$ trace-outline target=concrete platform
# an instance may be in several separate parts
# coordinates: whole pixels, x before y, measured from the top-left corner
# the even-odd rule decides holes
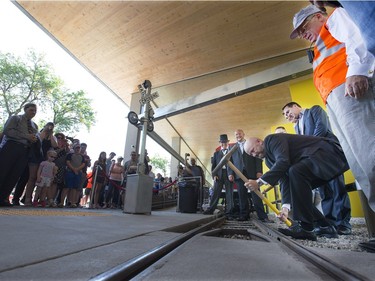
[[[1,244],[0,267],[0,280],[87,280],[91,277],[96,275],[130,259],[180,234],[161,231],[164,229],[208,218],[206,215],[194,214],[176,213],[175,208],[161,211],[153,211],[151,215],[138,215],[126,214],[119,210],[57,209],[49,209],[17,207],[0,209],[0,222],[1,226],[0,237]]]
[[[0,208],[0,238],[1,244],[0,267],[0,280],[86,280],[129,260],[164,242],[177,237],[180,233],[168,232],[163,230],[185,224],[206,220],[210,215],[178,213],[174,209],[152,211],[152,215],[138,215],[126,214],[119,210],[54,209],[14,207],[8,209]],[[167,263],[162,262],[161,270],[154,271],[152,275],[148,274],[142,277],[147,280],[213,280],[210,273],[214,273],[215,280],[287,280],[302,280],[317,280],[316,274],[298,269],[295,256],[281,257],[282,251],[270,243],[227,239],[203,236],[195,238],[182,246],[185,250],[184,254],[180,253],[172,258],[172,252]],[[321,253],[357,270],[372,281],[375,274],[373,265],[375,261],[375,254],[322,249]],[[290,260],[290,265],[282,273],[277,265],[285,262]],[[289,276],[289,270],[293,264],[297,265],[293,275]]]

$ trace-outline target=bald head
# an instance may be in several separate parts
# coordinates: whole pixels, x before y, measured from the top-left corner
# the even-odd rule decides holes
[[[255,137],[251,137],[247,139],[244,145],[244,151],[248,154],[254,157],[262,159],[265,157],[265,152],[263,142],[264,141],[260,139]]]

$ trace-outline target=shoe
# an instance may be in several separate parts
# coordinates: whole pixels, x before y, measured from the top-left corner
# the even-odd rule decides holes
[[[239,221],[245,221],[249,220],[249,217],[245,217],[241,216],[236,220]]]
[[[363,250],[367,252],[374,253],[375,253],[375,239],[372,239],[367,242],[363,242],[359,243],[359,247]]]
[[[62,203],[60,203],[56,206],[59,208],[63,208],[64,206],[64,204]]]
[[[70,208],[77,208],[77,205],[76,204],[72,204],[71,203]]]
[[[20,204],[19,199],[17,199],[13,198],[12,203],[13,206],[20,206]]]
[[[207,210],[202,213],[205,215],[213,215],[213,211],[209,210]]]
[[[266,223],[274,223],[274,221],[269,219],[270,218],[263,218],[265,219],[260,219],[261,222]]]
[[[333,238],[338,238],[338,235],[336,230],[335,227],[331,226],[321,227],[323,226],[319,226],[315,228],[314,231],[315,234],[320,237]]]
[[[226,219],[226,220],[231,221],[236,220],[234,219],[236,218],[231,215],[225,215]]]
[[[38,207],[38,201],[34,201],[32,204],[33,207]]]
[[[337,233],[340,235],[351,235],[352,233],[352,232],[351,228],[345,226],[339,225],[337,228]]]
[[[41,202],[41,207],[44,207],[42,208],[46,207],[46,202],[44,201]]]
[[[314,231],[308,231],[303,229],[299,223],[297,223],[288,228],[278,228],[278,231],[285,235],[290,236],[296,239],[308,240],[315,241],[317,240],[317,237]]]

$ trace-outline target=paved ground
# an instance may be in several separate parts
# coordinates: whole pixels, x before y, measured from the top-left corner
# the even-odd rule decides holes
[[[0,280],[87,280],[126,261],[139,255],[150,249],[181,234],[164,230],[168,228],[212,218],[201,214],[176,213],[175,208],[158,211],[153,211],[151,215],[139,215],[125,214],[120,210],[55,209],[15,207],[10,209],[0,208],[0,222],[1,226],[0,237],[1,244],[0,267]],[[278,254],[272,251],[264,251],[265,243],[251,242],[257,248],[256,255],[264,261],[270,260],[269,264],[263,261],[263,271],[257,275],[257,279],[250,278],[249,271],[260,269],[254,259],[251,268],[247,264],[254,255],[249,250],[250,244],[246,241],[236,241],[220,238],[220,246],[211,246],[216,244],[219,239],[213,237],[189,242],[194,248],[189,251],[189,246],[184,246],[187,251],[176,259],[172,258],[170,265],[171,272],[167,271],[157,271],[158,275],[148,275],[147,280],[164,280],[163,276],[170,280],[207,280],[210,272],[220,272],[220,275],[216,274],[216,280],[269,280],[270,275],[273,280],[285,280],[283,276],[274,271],[272,259],[278,258]],[[351,268],[357,268],[360,272],[373,278],[375,271],[373,265],[375,261],[375,254],[347,252],[322,249],[322,253],[335,259]],[[236,270],[235,279],[233,278],[232,270]],[[302,277],[297,275],[298,279]]]

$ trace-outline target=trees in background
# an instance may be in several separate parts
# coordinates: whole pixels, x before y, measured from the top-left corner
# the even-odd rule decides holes
[[[91,100],[86,97],[86,93],[81,90],[74,92],[64,87],[63,81],[54,74],[51,66],[46,63],[43,55],[30,50],[24,58],[16,57],[12,54],[8,53],[4,54],[0,52],[0,130],[2,130],[4,124],[9,117],[23,112],[23,106],[27,103],[32,102],[38,104],[38,117],[41,111],[43,116],[38,125],[42,127],[45,123],[50,121],[55,123],[55,131],[67,133],[73,133],[78,131],[80,127],[84,126],[89,130],[92,125],[95,124],[95,113],[91,107]]]

